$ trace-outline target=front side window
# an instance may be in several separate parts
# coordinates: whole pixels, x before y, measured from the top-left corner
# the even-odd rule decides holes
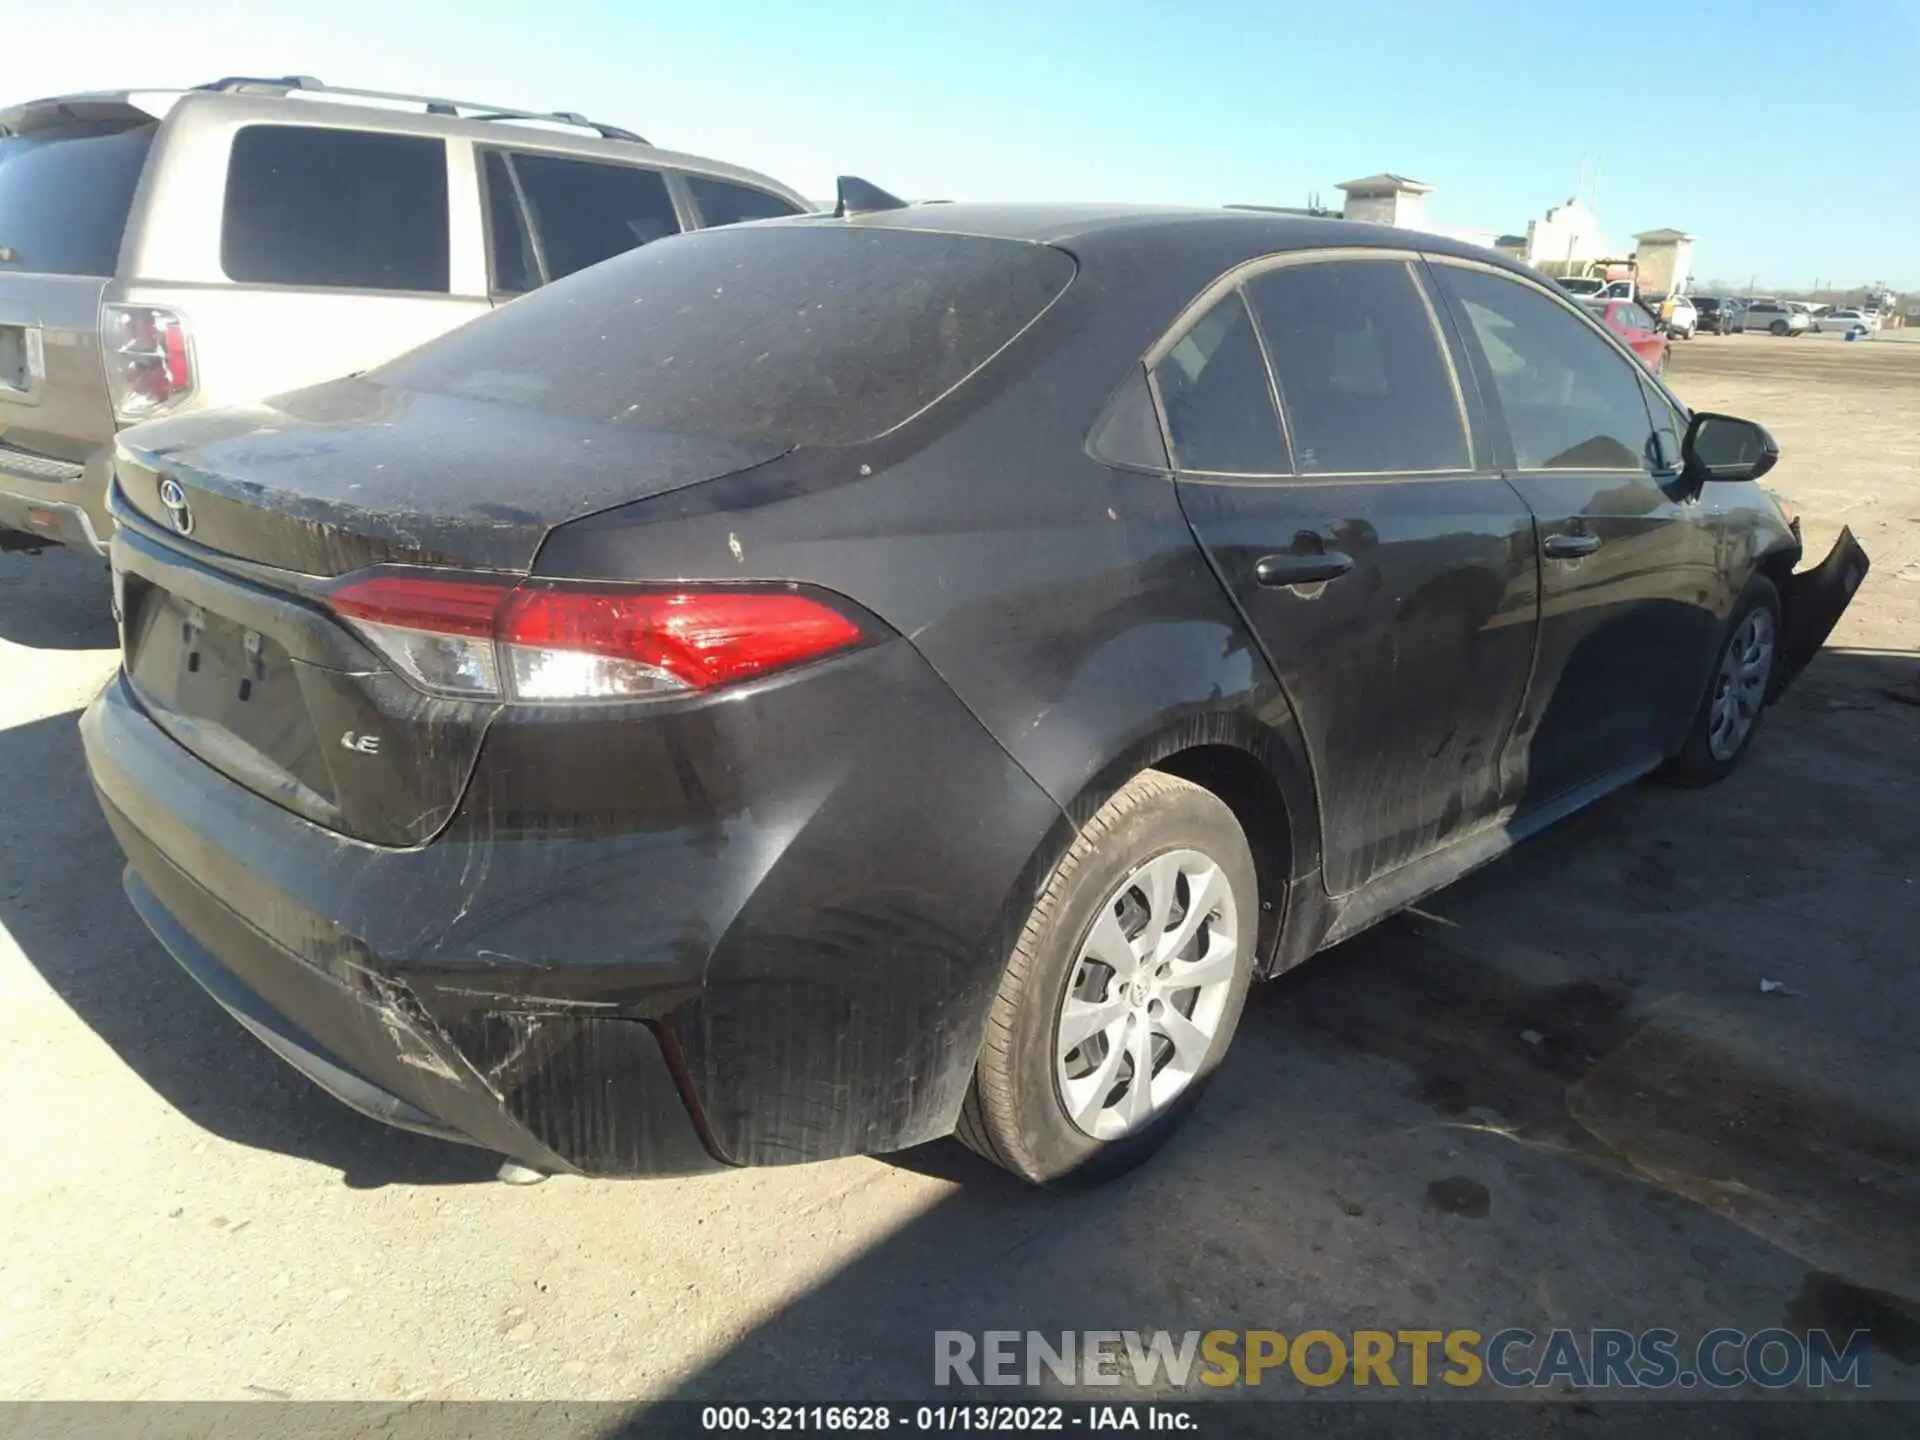
[[[1407,264],[1397,261],[1337,261],[1284,266],[1248,281],[1245,289],[1272,361],[1299,474],[1453,470],[1470,468],[1468,440],[1453,377],[1429,309]]]
[[[436,138],[305,126],[251,125],[236,132],[229,158],[221,255],[223,269],[235,282],[444,293],[449,289],[448,181],[445,142]]]
[[[666,183],[657,171],[531,152],[515,152],[510,158],[545,260],[548,281],[558,279],[632,249],[679,232],[680,226]]]
[[[1204,472],[1275,475],[1289,472],[1266,366],[1244,302],[1237,291],[1223,298],[1184,334],[1152,372],[1166,421],[1173,460],[1179,469]]]
[[[685,179],[704,226],[711,227],[802,213],[801,209],[783,198],[761,190],[709,177],[689,174]]]
[[[1522,469],[1640,469],[1649,453],[1652,429],[1637,368],[1558,303],[1524,283],[1484,271],[1443,264],[1435,269],[1466,333],[1479,350],[1476,362],[1497,398],[1508,429],[1516,465]]]

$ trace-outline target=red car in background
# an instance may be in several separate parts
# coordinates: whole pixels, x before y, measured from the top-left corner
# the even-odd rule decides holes
[[[1605,300],[1593,299],[1581,303],[1631,348],[1653,374],[1661,375],[1665,372],[1670,344],[1669,338],[1659,332],[1656,319],[1644,306],[1633,300]]]

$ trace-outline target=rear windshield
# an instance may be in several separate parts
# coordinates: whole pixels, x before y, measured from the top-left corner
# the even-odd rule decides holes
[[[821,223],[709,230],[636,249],[520,299],[374,372],[383,384],[519,404],[552,412],[681,433],[794,445],[844,444],[877,436],[907,420],[961,382],[1031,322],[1068,284],[1076,269],[1071,256],[1050,247],[983,238]]]
[[[0,137],[0,271],[107,277],[114,275],[134,193],[158,123],[129,126],[117,121],[78,121]]]

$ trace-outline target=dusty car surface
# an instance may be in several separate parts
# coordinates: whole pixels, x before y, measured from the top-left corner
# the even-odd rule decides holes
[[[899,204],[877,196],[868,212],[778,220],[661,241],[554,285],[384,367],[247,410],[163,420],[121,438],[112,551],[125,664],[81,722],[88,760],[140,913],[171,953],[260,1040],[346,1102],[394,1124],[471,1141],[543,1170],[662,1173],[890,1150],[952,1133],[1033,1182],[1086,1181],[1137,1163],[1179,1125],[1229,1046],[1250,980],[1289,969],[1621,784],[1658,769],[1697,785],[1733,769],[1775,694],[1820,646],[1867,566],[1850,535],[1815,569],[1758,480],[1778,452],[1757,424],[1684,410],[1613,336],[1549,283],[1476,248],[1388,228],[1230,211]]]

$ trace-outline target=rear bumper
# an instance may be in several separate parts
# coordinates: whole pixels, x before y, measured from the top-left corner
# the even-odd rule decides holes
[[[37,540],[88,551],[104,557],[108,550],[87,510],[77,503],[44,499],[0,490],[0,529],[20,532]],[[16,484],[13,478],[0,473],[0,486]]]
[[[1785,688],[1817,654],[1847,608],[1870,568],[1869,558],[1849,529],[1844,529],[1825,559],[1817,566],[1793,574],[1782,597],[1784,620],[1777,688]]]
[[[108,452],[103,451],[84,466],[42,459],[0,444],[0,529],[22,532],[43,541],[104,555],[114,527],[105,505]]]
[[[477,1015],[445,1022],[427,1013],[405,981],[392,977],[360,988],[342,981],[261,933],[168,859],[104,794],[103,809],[129,861],[124,884],[134,908],[175,961],[256,1039],[336,1099],[383,1124],[488,1149],[549,1172],[688,1174],[722,1168],[724,1162],[704,1144],[654,1030],[641,1021],[595,1015]]]
[[[498,727],[455,822],[432,844],[394,849],[354,841],[305,820],[229,780],[165,736],[117,676],[82,717],[81,732],[97,794],[131,865],[127,888],[139,913],[179,963],[255,1037],[345,1103],[389,1124],[472,1142],[538,1168],[598,1174],[665,1174],[901,1148],[949,1132],[958,1116],[1005,951],[1010,902],[1059,812],[904,641],[895,640],[707,710],[607,727],[596,737]],[[522,809],[531,796],[560,797],[565,820],[534,822]],[[632,813],[604,813],[617,796]]]

